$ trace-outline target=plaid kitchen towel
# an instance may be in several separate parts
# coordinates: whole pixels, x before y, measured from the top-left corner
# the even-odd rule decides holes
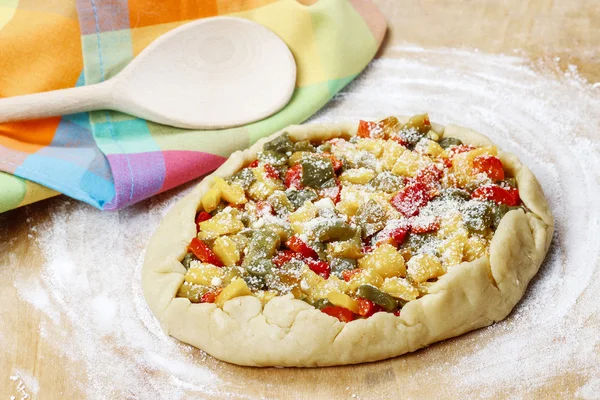
[[[383,38],[386,28],[385,21],[375,6],[366,0],[205,0],[0,0],[0,98],[97,83],[111,78],[157,37],[191,20],[221,15],[237,16],[256,21],[271,29],[287,43],[297,62],[297,85],[290,103],[278,113],[262,121],[231,129],[194,131],[172,128],[111,111],[101,111],[0,125],[0,206],[0,212],[62,193],[102,209],[112,210],[121,208],[176,186],[214,170],[234,151],[248,146],[257,140],[286,126],[304,121],[322,107],[336,93],[361,72],[374,56]]]

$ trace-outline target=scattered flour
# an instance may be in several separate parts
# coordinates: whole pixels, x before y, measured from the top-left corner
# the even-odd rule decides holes
[[[38,380],[26,371],[21,369],[15,369],[14,373],[8,378],[16,385],[15,389],[18,396],[11,396],[10,399],[13,400],[25,400],[30,399],[32,395],[38,394],[39,388]]]
[[[429,385],[428,376],[444,374],[453,384],[452,391],[438,396],[476,393],[484,398],[502,394],[497,388],[533,390],[567,370],[587,377],[600,376],[600,339],[597,295],[600,291],[600,208],[597,203],[600,196],[600,88],[585,83],[574,70],[558,74],[551,64],[528,66],[523,58],[449,49],[433,51],[410,47],[391,48],[396,59],[377,60],[312,120],[334,121],[429,111],[433,122],[463,124],[488,135],[504,149],[518,155],[536,173],[550,201],[556,220],[557,230],[550,253],[523,300],[508,319],[476,333],[477,337],[471,350],[455,355],[461,362],[426,365],[412,380],[411,386]],[[118,212],[100,212],[77,202],[60,199],[52,200],[50,223],[40,227],[30,222],[47,261],[38,282],[22,281],[17,277],[14,283],[22,299],[48,315],[49,321],[39,328],[48,341],[67,357],[84,364],[85,371],[73,370],[71,375],[88,398],[182,398],[193,395],[221,398],[243,398],[244,389],[235,375],[207,357],[202,361],[197,352],[166,336],[144,303],[139,276],[146,242],[169,207],[187,191],[190,187],[165,194]],[[598,380],[593,378],[568,397],[598,398]],[[348,386],[348,397],[371,399],[375,393],[358,393]],[[291,395],[283,389],[279,396]]]

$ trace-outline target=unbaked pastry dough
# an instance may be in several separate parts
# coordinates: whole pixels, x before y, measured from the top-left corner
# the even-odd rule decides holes
[[[211,186],[211,176],[206,177],[193,191],[177,203],[165,217],[148,245],[142,275],[145,298],[167,334],[201,349],[219,359],[240,365],[257,366],[297,366],[306,367],[340,365],[380,360],[413,351],[438,341],[489,325],[506,317],[521,298],[529,282],[538,270],[550,245],[554,227],[554,221],[541,188],[531,171],[512,154],[499,151],[498,155],[506,171],[516,178],[521,199],[527,210],[511,210],[503,217],[491,241],[489,258],[482,258],[453,267],[428,289],[428,294],[405,305],[399,317],[389,313],[378,313],[368,318],[345,323],[325,314],[291,295],[275,297],[263,307],[259,299],[253,296],[237,297],[226,302],[222,309],[211,303],[191,303],[187,298],[177,298],[176,294],[183,281],[186,270],[180,262],[187,252],[189,242],[196,234],[195,216],[201,205],[201,199]],[[227,178],[254,160],[264,143],[286,131],[294,141],[310,139],[317,141],[356,135],[357,123],[332,124],[313,124],[292,126],[258,142],[247,150],[234,153],[213,175]],[[469,129],[453,125],[444,126],[433,124],[435,132],[443,132],[441,137],[456,137],[466,144],[480,146],[493,144],[487,137]],[[403,124],[409,118],[398,117]]]

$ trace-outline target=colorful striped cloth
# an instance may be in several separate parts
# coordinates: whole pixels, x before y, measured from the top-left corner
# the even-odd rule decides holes
[[[0,98],[101,82],[113,76],[155,39],[168,31],[194,19],[222,15],[238,16],[256,21],[271,29],[285,41],[294,55],[298,68],[296,89],[290,102],[283,110],[264,120],[238,128],[210,131],[183,130],[157,124],[112,111],[102,111],[0,125],[0,206],[0,212],[62,193],[105,210],[119,209],[203,175],[218,167],[230,154],[287,125],[304,121],[319,109],[362,70],[374,56],[382,40],[386,28],[382,14],[367,0],[320,0],[309,6],[293,0],[54,0],[1,0],[0,8]]]

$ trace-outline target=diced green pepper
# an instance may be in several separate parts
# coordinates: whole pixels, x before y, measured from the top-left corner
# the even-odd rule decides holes
[[[372,301],[374,303],[379,305],[389,312],[396,310],[398,307],[398,302],[393,297],[388,294],[383,292],[377,288],[371,285],[366,284],[358,287],[356,291],[356,296]]]
[[[295,210],[292,204],[286,195],[283,191],[276,191],[266,200],[272,205],[274,210],[278,216],[284,216]]]
[[[428,114],[421,114],[419,115],[415,115],[410,118],[409,121],[405,124],[404,129],[410,130],[414,129],[418,131],[420,134],[425,135],[432,128],[430,123]]]
[[[504,181],[507,185],[511,187],[516,188],[517,186],[516,178],[512,177],[506,177],[504,180]]]
[[[477,201],[470,201],[463,206],[462,209],[463,221],[470,231],[481,232],[492,225],[494,217],[492,208],[489,202]]]
[[[343,277],[342,272],[348,270],[352,270],[356,268],[357,264],[356,260],[348,258],[333,258],[330,262],[330,267],[333,275],[337,276],[338,278],[342,279]]]
[[[253,291],[261,290],[265,288],[266,280],[264,276],[252,275],[247,275],[243,277],[243,278],[249,288]]]
[[[326,307],[329,307],[334,305],[327,299],[325,298],[321,299],[316,300],[313,304],[312,304],[315,308],[320,310]]]
[[[308,140],[305,140],[294,143],[293,151],[296,152],[308,152],[313,153],[317,151],[315,147]]]
[[[330,142],[325,142],[323,143],[317,147],[317,151],[321,153],[327,152],[331,152],[332,146]]]
[[[192,252],[188,252],[184,257],[182,261],[181,262],[183,266],[187,269],[189,269],[191,260],[192,261],[197,260],[197,259]]]
[[[247,270],[249,274],[257,276],[265,276],[270,273],[274,266],[273,261],[266,259],[259,259],[250,263],[246,266],[246,270]]]
[[[263,229],[267,229],[272,231],[276,233],[279,237],[281,242],[284,242],[290,239],[294,234],[294,232],[291,226],[285,226],[278,224],[267,224],[265,225],[264,225]]]
[[[307,189],[305,190],[289,190],[285,192],[287,197],[293,206],[294,210],[295,210],[302,206],[305,201],[313,201],[317,199],[318,195],[312,190]]]
[[[229,181],[237,184],[246,190],[247,190],[256,179],[250,168],[244,168],[232,176]]]
[[[243,266],[245,267],[259,259],[271,259],[279,247],[281,242],[280,237],[277,232],[270,229],[262,229],[254,231],[248,245],[246,255],[243,262]]]
[[[291,140],[288,133],[286,132],[281,135],[270,141],[264,144],[263,149],[265,151],[271,151],[280,153],[284,154],[293,150],[294,144]]]
[[[491,225],[493,229],[497,229],[498,226],[501,220],[504,216],[510,209],[507,205],[499,203],[494,203],[492,206],[492,215],[493,213],[492,221]]]
[[[347,223],[342,221],[332,221],[330,220],[319,224],[312,230],[317,240],[321,242],[336,241],[342,241],[347,240],[353,238],[355,234],[355,230]]]
[[[371,199],[366,203],[360,206],[357,210],[355,217],[356,222],[361,228],[361,233],[363,238],[370,236],[384,228],[386,224],[386,218],[387,218],[385,210],[381,205],[374,200]]]
[[[288,158],[286,154],[273,151],[262,151],[257,154],[257,158],[261,161],[269,164],[273,166],[283,166],[287,164]]]
[[[456,138],[450,137],[444,137],[439,141],[439,145],[443,148],[446,149],[452,146],[458,146],[463,144],[462,141]]]
[[[395,175],[388,171],[384,171],[376,175],[374,179],[369,182],[369,184],[373,189],[383,191],[387,193],[393,193],[397,192],[404,187],[403,179],[400,177]]]
[[[407,240],[404,241],[401,247],[404,248],[408,248],[413,255],[419,253],[422,248],[426,246],[434,248],[438,246],[432,246],[432,242],[435,242],[439,240],[434,233],[430,233],[420,234],[410,233]]]
[[[445,199],[463,202],[461,201],[466,201],[470,200],[470,195],[468,191],[462,189],[456,188],[450,188],[442,190],[441,195],[442,198]]]
[[[325,158],[312,156],[314,157],[304,157],[300,163],[302,166],[302,184],[307,187],[320,188],[331,187],[335,186],[335,173],[331,161]]]

